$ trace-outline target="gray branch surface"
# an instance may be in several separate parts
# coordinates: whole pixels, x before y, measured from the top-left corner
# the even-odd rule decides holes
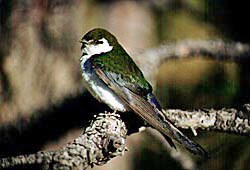
[[[196,130],[196,129],[209,130],[213,130],[218,131],[243,135],[250,136],[250,122],[248,114],[250,106],[249,104],[244,104],[245,111],[244,111],[233,109],[226,109],[224,108],[220,110],[209,109],[205,109],[196,111],[184,111],[176,109],[177,110],[169,109],[164,111],[166,115],[177,127],[185,129],[190,129],[193,131],[194,135],[197,135]]]
[[[63,148],[57,151],[39,152],[35,154],[18,156],[0,159],[0,169],[25,165],[39,164],[43,165],[44,169],[55,170],[59,169],[70,170],[86,169],[88,167],[92,167],[95,165],[102,165],[108,162],[112,158],[123,154],[126,149],[125,142],[127,131],[125,125],[121,120],[119,115],[114,113],[109,113],[100,113],[91,124],[84,132],[81,136],[76,139]],[[185,129],[191,129],[196,136],[196,129],[209,130],[213,130],[250,136],[250,120],[246,113],[246,112],[250,112],[250,104],[244,104],[244,111],[233,109],[223,109],[219,110],[209,109],[193,111],[186,111],[175,109],[168,109],[164,111],[166,115],[177,127]],[[183,167],[190,166],[192,164],[184,165],[188,162],[182,161],[182,156],[174,154],[174,158],[183,163]]]
[[[43,169],[56,170],[80,170],[97,165],[101,165],[106,163],[112,158],[119,155],[123,155],[126,149],[125,145],[125,141],[127,132],[125,125],[121,120],[119,115],[114,113],[100,113],[91,124],[89,127],[87,127],[83,134],[72,142],[63,148],[59,150],[55,151],[43,152],[39,152],[35,154],[28,155],[24,155],[0,159],[0,169],[25,165],[40,164],[42,165]]]

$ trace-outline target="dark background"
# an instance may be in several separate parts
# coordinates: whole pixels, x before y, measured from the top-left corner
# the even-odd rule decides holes
[[[34,152],[40,150],[49,150],[58,149],[80,134],[83,122],[91,118],[85,114],[93,111],[98,112],[93,98],[88,96],[89,100],[85,100],[87,95],[81,81],[79,59],[81,54],[79,41],[82,35],[92,28],[103,27],[115,34],[119,40],[131,55],[167,42],[172,42],[185,39],[219,39],[249,43],[249,7],[247,3],[227,0],[147,0],[143,1],[89,0],[0,0],[0,157],[11,155]],[[163,107],[183,109],[216,108],[230,107],[239,108],[250,99],[250,90],[249,63],[222,62],[204,59],[187,59],[183,60],[175,60],[163,63],[151,83],[155,86],[155,92]],[[250,158],[250,148],[248,137],[239,136],[214,132],[199,132],[195,139],[211,153],[211,159],[205,161],[191,155],[187,154],[200,169],[216,169],[220,170],[229,169],[248,169]],[[129,151],[124,155],[97,169],[118,169],[122,170],[133,169],[182,169],[180,163],[174,160],[159,142],[146,133],[131,135],[127,140]],[[189,131],[184,131],[192,138],[193,134]]]

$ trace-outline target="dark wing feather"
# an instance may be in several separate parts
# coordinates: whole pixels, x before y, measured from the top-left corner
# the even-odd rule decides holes
[[[116,77],[117,75],[111,72],[106,72],[104,71],[99,67],[93,63],[94,69],[99,77],[118,95],[119,95],[122,100],[135,112],[147,122],[162,133],[163,133],[166,138],[169,142],[171,146],[175,147],[171,139],[169,138],[172,138],[179,142],[180,144],[184,145],[186,149],[195,154],[197,154],[205,156],[207,155],[206,151],[199,145],[195,143],[183,134],[167,119],[165,117],[161,111],[157,106],[156,104],[151,101],[155,100],[154,96],[150,93],[149,92],[150,97],[149,98],[140,95],[125,86],[116,81]]]

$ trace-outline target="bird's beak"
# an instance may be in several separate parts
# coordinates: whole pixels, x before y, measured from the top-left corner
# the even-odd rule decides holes
[[[82,40],[79,40],[80,43],[87,44],[86,40],[80,39]]]
[[[81,49],[85,48],[88,43],[84,40],[81,39],[79,42],[82,43]]]

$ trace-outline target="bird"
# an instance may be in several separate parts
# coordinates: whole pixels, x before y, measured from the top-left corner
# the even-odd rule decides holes
[[[174,125],[164,114],[164,111],[153,93],[152,85],[147,81],[142,72],[134,61],[118,41],[115,36],[105,29],[101,28],[94,28],[85,34],[80,41],[82,54],[80,60],[81,70],[84,84],[88,91],[100,102],[104,103],[116,112],[127,112],[132,111],[138,115],[148,124],[160,132],[165,138],[170,145],[176,149],[176,147],[173,141],[177,141],[180,145],[184,146],[189,152],[202,156],[207,156],[207,152],[198,144],[193,141],[186,136],[178,129]]]

